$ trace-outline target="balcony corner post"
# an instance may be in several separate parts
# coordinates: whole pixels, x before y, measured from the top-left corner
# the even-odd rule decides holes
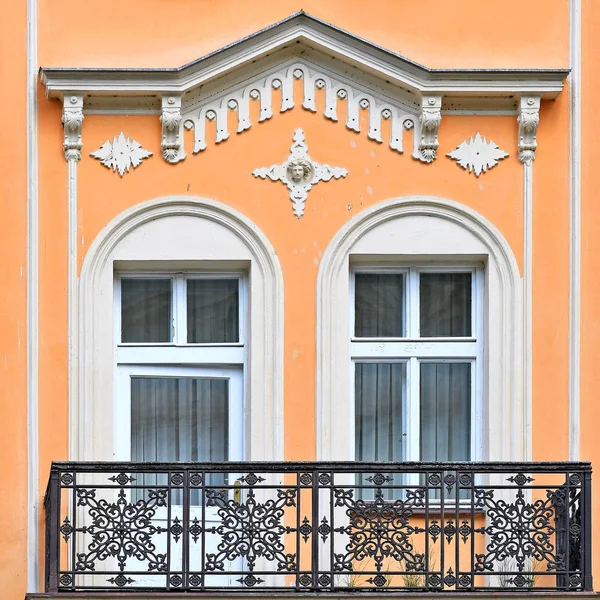
[[[589,468],[584,472],[583,483],[583,511],[584,525],[582,529],[584,537],[583,550],[583,589],[586,591],[593,591],[592,560],[592,505],[591,488],[592,484],[591,479],[591,469]]]
[[[59,529],[60,493],[58,471],[52,468],[49,481],[47,494],[44,502],[46,526],[45,531],[45,589],[46,593],[53,593],[58,591],[59,557],[59,538],[58,533]]]

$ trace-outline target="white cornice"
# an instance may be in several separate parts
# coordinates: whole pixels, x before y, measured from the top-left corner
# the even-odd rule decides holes
[[[107,94],[125,97],[171,94],[182,94],[295,43],[300,45],[299,52],[304,48],[316,50],[419,95],[443,95],[446,102],[454,99],[481,97],[489,102],[489,96],[504,98],[516,95],[536,95],[544,99],[556,98],[562,89],[569,69],[496,70],[472,69],[441,70],[428,68],[353,35],[303,12],[299,12],[286,19],[217,51],[178,68],[150,69],[43,68],[39,72],[49,98],[61,98],[67,93],[81,93],[93,96]]]

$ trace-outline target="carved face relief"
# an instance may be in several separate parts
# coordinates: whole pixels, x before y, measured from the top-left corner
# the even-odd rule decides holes
[[[285,184],[289,191],[289,196],[293,204],[293,210],[296,217],[301,218],[304,213],[304,206],[309,192],[315,184],[345,177],[348,173],[346,169],[317,163],[309,156],[303,130],[299,128],[295,130],[289,156],[284,162],[268,167],[261,167],[254,170],[252,175],[264,179],[268,178],[274,181],[280,181]]]
[[[292,183],[297,184],[303,183],[311,180],[313,175],[313,167],[309,161],[302,159],[296,159],[289,162],[286,169],[288,178]]]

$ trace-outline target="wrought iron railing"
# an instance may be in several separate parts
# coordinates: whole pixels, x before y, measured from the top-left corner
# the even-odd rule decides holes
[[[591,466],[587,463],[307,463],[53,463],[46,498],[46,592],[66,592],[95,590],[193,592],[228,590],[232,592],[262,591],[315,592],[470,591],[591,590]]]

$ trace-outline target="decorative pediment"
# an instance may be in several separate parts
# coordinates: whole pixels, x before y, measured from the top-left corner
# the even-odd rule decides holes
[[[360,112],[368,115],[368,137],[377,142],[386,143],[395,151],[404,152],[403,135],[407,129],[412,129],[412,157],[430,163],[437,155],[439,128],[444,112],[463,111],[518,110],[521,98],[536,98],[533,108],[539,108],[539,99],[553,99],[561,92],[568,70],[435,70],[416,63],[304,13],[300,12],[280,22],[211,54],[176,69],[41,69],[41,77],[49,97],[65,100],[73,95],[83,97],[83,111],[123,114],[153,112],[160,114],[162,126],[161,150],[166,161],[176,163],[185,159],[184,128],[194,132],[193,154],[207,149],[207,121],[216,121],[215,143],[219,143],[234,133],[228,129],[228,111],[237,112],[236,134],[251,128],[252,102],[259,106],[257,121],[264,121],[275,114],[294,108],[294,82],[301,80],[303,92],[302,108],[314,112],[318,110],[316,99],[317,90],[324,90],[324,117],[337,122],[340,103],[346,104],[346,127],[360,132]],[[382,120],[390,120],[389,139],[383,139]],[[535,144],[528,133],[522,136],[529,149]]]

